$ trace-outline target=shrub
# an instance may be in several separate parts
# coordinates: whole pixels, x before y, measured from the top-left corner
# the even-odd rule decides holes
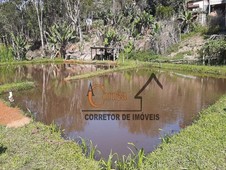
[[[158,7],[157,5],[156,12],[156,17],[159,19],[169,19],[173,16],[174,12],[174,9],[173,8],[169,6],[165,6],[159,5]]]
[[[17,36],[13,34],[11,34],[13,43],[13,51],[12,51],[15,58],[15,59],[20,60],[25,60],[26,58],[27,48],[26,50],[27,41],[25,37],[26,36],[21,35],[17,35]]]
[[[120,42],[122,38],[117,31],[118,30],[116,30],[112,28],[108,28],[105,33],[104,38],[104,44],[105,46],[114,45],[118,42]]]
[[[127,54],[127,59],[137,60],[142,61],[150,61],[158,58],[158,54],[157,56],[153,51],[133,51]]]
[[[68,43],[70,41],[76,38],[76,36],[74,36],[74,31],[71,25],[69,25],[65,22],[61,23],[55,23],[51,28],[50,26],[49,32],[46,32],[47,38],[50,43],[55,47],[56,47],[58,51],[59,51],[62,58],[65,58],[66,52],[66,46]]]
[[[223,30],[225,26],[224,23],[224,13],[223,15],[222,11],[217,10],[216,13],[217,11],[217,16],[211,16],[209,15],[207,19],[208,21],[208,25],[209,29],[208,30],[208,34],[214,34],[218,33],[222,28]]]
[[[200,56],[205,59],[204,60],[208,58],[209,59],[213,61],[214,60],[215,60],[215,64],[220,64],[225,63],[226,59],[226,41],[224,39],[220,39],[218,40],[211,40],[204,45],[200,51]]]
[[[0,45],[0,61],[3,62],[8,62],[13,61],[13,56],[12,49],[7,47],[3,45]]]
[[[197,23],[197,24],[194,25],[193,32],[198,33],[200,33],[202,35],[207,34],[208,30],[208,27],[206,26],[202,26],[202,25]]]

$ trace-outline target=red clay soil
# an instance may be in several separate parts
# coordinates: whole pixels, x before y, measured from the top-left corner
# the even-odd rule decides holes
[[[12,108],[6,105],[6,104],[1,101],[0,102],[0,125],[6,126],[9,127],[13,127],[15,128],[23,126],[29,123],[30,123],[31,119],[23,115],[21,111],[17,108]]]

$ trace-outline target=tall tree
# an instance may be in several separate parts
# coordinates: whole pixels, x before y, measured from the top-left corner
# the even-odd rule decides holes
[[[72,20],[74,28],[78,25],[78,29],[80,40],[80,42],[83,42],[83,39],[81,27],[80,12],[80,0],[64,0],[65,6],[66,4],[67,13],[68,17]]]
[[[41,43],[42,49],[42,55],[44,55],[44,45],[43,30],[43,13],[44,5],[43,0],[31,0],[31,1],[35,8],[37,16],[38,23],[40,34]]]

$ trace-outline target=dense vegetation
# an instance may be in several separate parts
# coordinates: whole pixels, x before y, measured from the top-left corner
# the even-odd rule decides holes
[[[39,50],[40,57],[48,56],[52,58],[59,56],[67,60],[66,49],[69,43],[77,44],[82,54],[86,42],[96,45],[121,48],[121,53],[120,67],[109,70],[104,70],[67,78],[67,80],[80,79],[136,67],[148,65],[170,69],[182,70],[216,75],[225,76],[226,69],[222,67],[193,66],[138,62],[139,61],[149,61],[157,59],[168,50],[180,41],[182,33],[190,37],[192,31],[208,35],[219,31],[219,27],[202,28],[195,23],[195,19],[191,12],[186,11],[184,7],[184,0],[122,0],[103,0],[99,1],[87,0],[7,0],[0,3],[0,65],[17,60],[27,60],[26,54],[30,51]],[[120,159],[116,153],[110,153],[108,160],[94,161],[95,155],[98,151],[91,141],[87,142],[83,138],[80,142],[81,148],[72,141],[66,141],[61,138],[59,129],[54,125],[47,126],[34,122],[22,128],[16,129],[11,129],[0,126],[0,163],[3,169],[33,168],[48,169],[54,168],[79,169],[166,169],[188,168],[211,169],[223,169],[225,165],[225,108],[226,97],[224,96],[218,103],[201,113],[200,119],[191,126],[171,138],[167,136],[162,138],[163,144],[153,153],[146,155],[143,149],[138,149],[130,142],[131,154]],[[200,51],[200,55],[203,63],[215,60],[214,64],[225,64],[226,46],[225,37],[209,38]],[[13,84],[5,84],[0,86],[0,94],[35,87],[33,82],[20,82]],[[138,48],[139,42],[148,41],[147,48]],[[9,68],[1,68],[1,71],[6,71],[11,74]],[[48,62],[51,60],[36,60],[40,62]],[[125,59],[137,60],[124,62]],[[2,78],[4,79],[8,81],[8,75]],[[55,60],[55,62],[62,62],[62,60]],[[94,42],[96,37],[98,41]],[[136,152],[133,152],[134,147]]]
[[[142,0],[126,0],[122,1],[116,0],[89,1],[83,0],[50,0],[46,1],[42,0],[10,0],[0,3],[0,34],[1,42],[11,49],[3,54],[5,55],[1,55],[1,61],[8,61],[8,53],[12,52],[13,59],[22,60],[26,59],[26,53],[30,50],[41,49],[40,56],[48,56],[52,54],[52,58],[59,55],[64,59],[66,47],[69,42],[78,43],[81,50],[84,48],[84,41],[92,42],[94,36],[96,36],[101,45],[122,47],[127,46],[130,41],[134,46],[134,41],[143,37],[149,37],[150,41],[161,39],[160,35],[165,31],[161,24],[165,19],[170,21],[173,16],[177,16],[184,11],[184,1],[170,0],[171,1],[157,0],[148,1]],[[166,49],[162,50],[164,42],[161,40],[157,44],[155,43],[150,45],[155,53],[163,53]],[[178,33],[172,35],[172,43],[176,43],[178,38]],[[176,24],[170,24],[174,32],[178,32]],[[191,22],[186,22],[185,18],[183,26],[187,28],[186,24]],[[171,44],[166,45],[170,46]]]

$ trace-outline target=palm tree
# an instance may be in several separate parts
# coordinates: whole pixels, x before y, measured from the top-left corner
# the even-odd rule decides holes
[[[74,31],[71,26],[64,22],[65,23],[59,24],[55,24],[50,28],[49,32],[46,32],[47,36],[49,42],[55,46],[60,53],[61,57],[65,59],[66,50],[66,46],[70,40],[74,39],[75,37],[74,35],[73,37]]]
[[[154,21],[154,19],[152,15],[144,11],[138,15],[134,20],[132,26],[133,24],[133,31],[135,34],[136,35],[138,33],[142,33],[143,35],[142,28],[145,29],[149,27]]]
[[[13,54],[15,58],[16,59],[20,60],[24,60],[25,58],[26,53],[27,51],[26,47],[27,43],[26,39],[23,35],[19,35],[15,36],[13,33],[11,34],[13,45],[12,44],[13,48]]]
[[[194,24],[194,22],[197,16],[192,14],[193,13],[189,11],[185,11],[181,14],[180,15],[178,19],[181,23],[181,30],[185,33],[189,33],[191,31],[192,27]]]

